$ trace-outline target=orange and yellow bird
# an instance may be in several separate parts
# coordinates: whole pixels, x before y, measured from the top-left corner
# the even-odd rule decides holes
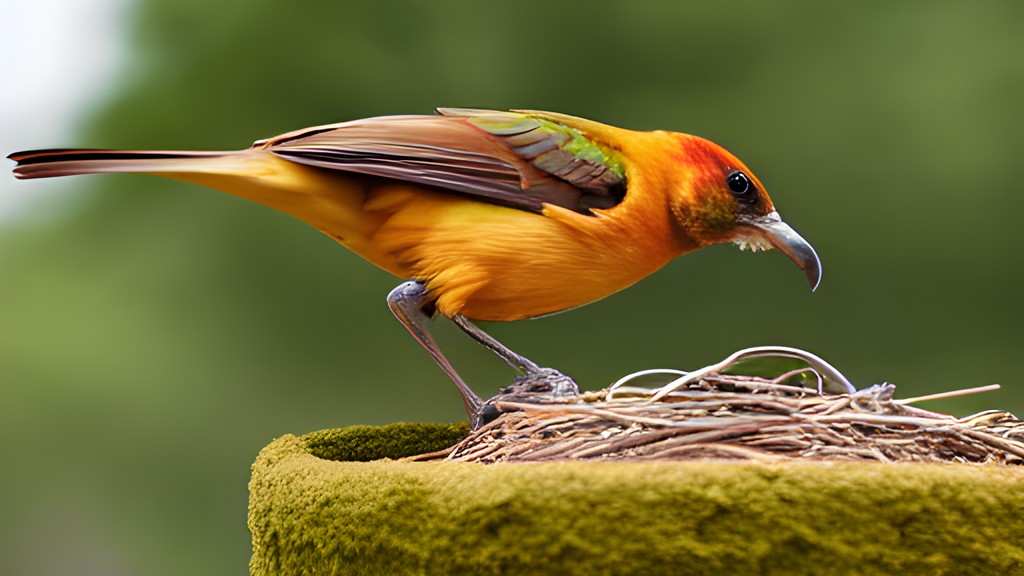
[[[541,367],[508,349],[469,321],[511,321],[555,313],[599,300],[653,273],[675,257],[712,244],[731,242],[754,249],[778,248],[803,268],[813,289],[820,280],[820,263],[812,247],[780,218],[762,185],[746,166],[722,147],[700,137],[664,131],[636,132],[558,113],[440,108],[437,115],[384,116],[309,128],[258,141],[242,151],[219,152],[64,149],[12,153],[17,178],[40,178],[91,173],[138,172],[184,180],[240,196],[299,218],[383,269],[405,280],[387,296],[393,313],[458,386],[471,423],[478,424],[483,403],[452,367],[427,331],[427,320],[438,312],[528,377],[550,382],[573,382],[555,371]]]

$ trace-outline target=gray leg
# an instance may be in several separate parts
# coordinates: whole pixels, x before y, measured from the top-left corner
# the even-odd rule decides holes
[[[544,368],[508,348],[478,327],[465,317],[460,315],[454,315],[451,320],[468,335],[494,353],[511,367],[523,375],[516,379],[515,386],[502,393],[511,394],[529,390],[534,392],[544,391],[555,397],[577,396],[579,392],[577,385],[571,378],[552,368]]]
[[[467,334],[495,354],[514,369],[522,373],[527,373],[540,370],[539,366],[530,360],[516,353],[502,344],[478,327],[465,317],[460,315],[456,315],[451,318],[454,323]]]
[[[467,386],[444,355],[428,332],[426,326],[429,318],[422,308],[429,302],[426,288],[422,283],[415,281],[406,281],[390,292],[387,298],[388,304],[392,312],[456,385],[462,397],[470,426],[475,429],[479,424],[483,402],[479,396]]]

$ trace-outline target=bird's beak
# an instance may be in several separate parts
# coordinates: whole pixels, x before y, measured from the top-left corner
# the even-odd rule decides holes
[[[746,219],[745,223],[759,231],[763,238],[794,261],[805,273],[813,291],[817,288],[821,278],[821,263],[816,253],[811,245],[792,228],[784,222],[775,210],[763,216]]]

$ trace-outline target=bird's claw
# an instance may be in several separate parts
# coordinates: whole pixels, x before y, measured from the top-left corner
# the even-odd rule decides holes
[[[502,412],[510,411],[499,406],[503,403],[522,403],[543,404],[579,396],[579,388],[573,379],[555,369],[538,367],[530,369],[520,376],[516,377],[511,385],[501,388],[498,394],[484,402],[478,417],[478,426],[482,426],[498,417]]]
[[[499,392],[504,395],[511,394],[519,395],[524,394],[541,394],[545,396],[559,398],[579,396],[579,389],[574,380],[557,370],[550,368],[539,367],[527,371],[522,375],[515,378],[512,385],[504,388]]]

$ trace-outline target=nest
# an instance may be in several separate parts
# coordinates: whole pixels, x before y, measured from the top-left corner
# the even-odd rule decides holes
[[[436,459],[482,463],[569,460],[627,460],[638,461],[706,459],[925,462],[955,462],[1024,465],[1024,423],[1008,412],[989,411],[962,418],[912,407],[910,402],[958,395],[983,390],[977,389],[904,400],[893,400],[895,385],[883,384],[838,394],[824,393],[820,378],[817,388],[788,385],[778,379],[723,374],[711,369],[698,371],[657,389],[617,386],[600,391],[564,396],[514,390],[488,401],[493,419],[471,432],[469,436],[448,450],[420,457],[425,460]]]

